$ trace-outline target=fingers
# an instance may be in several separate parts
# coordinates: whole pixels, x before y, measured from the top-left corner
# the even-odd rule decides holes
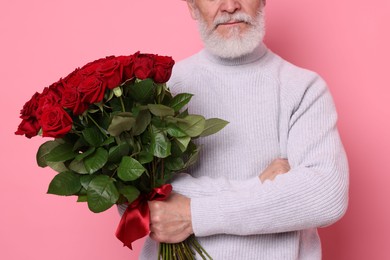
[[[271,162],[271,163],[260,175],[259,177],[262,183],[267,180],[274,180],[276,176],[286,173],[289,171],[290,171],[290,167],[289,163],[287,159],[279,158],[278,158]]]

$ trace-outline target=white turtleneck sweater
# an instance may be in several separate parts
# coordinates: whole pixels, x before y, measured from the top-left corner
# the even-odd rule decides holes
[[[294,66],[268,50],[263,43],[252,54],[236,59],[223,59],[215,56],[205,50],[175,65],[169,86],[173,93],[190,93],[194,94],[189,106],[190,113],[203,115],[207,118],[217,117],[230,122],[224,129],[216,134],[197,140],[203,146],[198,164],[186,174],[180,174],[172,183],[175,191],[191,198],[191,209],[193,229],[198,240],[214,260],[312,260],[321,259],[321,247],[316,228],[330,225],[342,217],[346,210],[348,198],[348,168],[346,156],[336,126],[337,117],[333,101],[325,82],[315,73]],[[258,175],[277,157],[287,158],[291,167],[289,172],[278,176],[272,181],[260,182]],[[147,237],[140,259],[157,259],[158,244]]]

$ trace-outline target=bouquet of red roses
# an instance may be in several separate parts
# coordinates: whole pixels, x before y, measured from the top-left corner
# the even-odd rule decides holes
[[[148,200],[163,200],[168,197],[172,189],[169,182],[175,174],[184,170],[196,161],[199,151],[193,139],[215,133],[223,128],[228,122],[217,118],[207,119],[200,115],[189,114],[187,109],[182,111],[193,95],[185,92],[173,96],[165,84],[170,77],[174,62],[171,57],[138,53],[128,56],[111,56],[91,62],[73,72],[46,88],[40,93],[35,93],[21,111],[21,122],[16,133],[31,138],[38,135],[55,138],[42,144],[37,153],[37,164],[42,167],[50,167],[58,172],[49,185],[48,193],[65,196],[76,195],[79,202],[87,202],[89,209],[96,213],[104,211],[116,204],[129,204],[117,229],[116,235],[125,245],[131,248],[131,243],[149,233],[149,217]],[[194,250],[203,257],[207,254],[193,236],[179,244],[160,244],[159,259],[194,259]]]

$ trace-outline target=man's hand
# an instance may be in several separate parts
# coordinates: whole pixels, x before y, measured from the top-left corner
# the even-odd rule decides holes
[[[265,180],[274,180],[274,179],[277,175],[285,173],[289,171],[290,170],[290,166],[287,159],[277,158],[279,159],[275,159],[260,175],[259,178],[263,184]]]
[[[193,233],[191,217],[190,200],[189,198],[177,193],[172,193],[166,201],[149,201],[150,215],[150,237],[158,242],[173,243],[178,243],[183,241]]]

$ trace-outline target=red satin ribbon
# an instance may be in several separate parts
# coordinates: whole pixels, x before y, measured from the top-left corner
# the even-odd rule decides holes
[[[162,201],[168,198],[172,190],[172,186],[170,184],[166,184],[158,188],[154,188],[149,194],[145,195],[141,195],[133,202],[129,205],[123,215],[116,231],[116,237],[123,242],[124,246],[126,246],[132,249],[131,243],[149,234],[150,214],[148,204],[147,202],[154,200]]]

